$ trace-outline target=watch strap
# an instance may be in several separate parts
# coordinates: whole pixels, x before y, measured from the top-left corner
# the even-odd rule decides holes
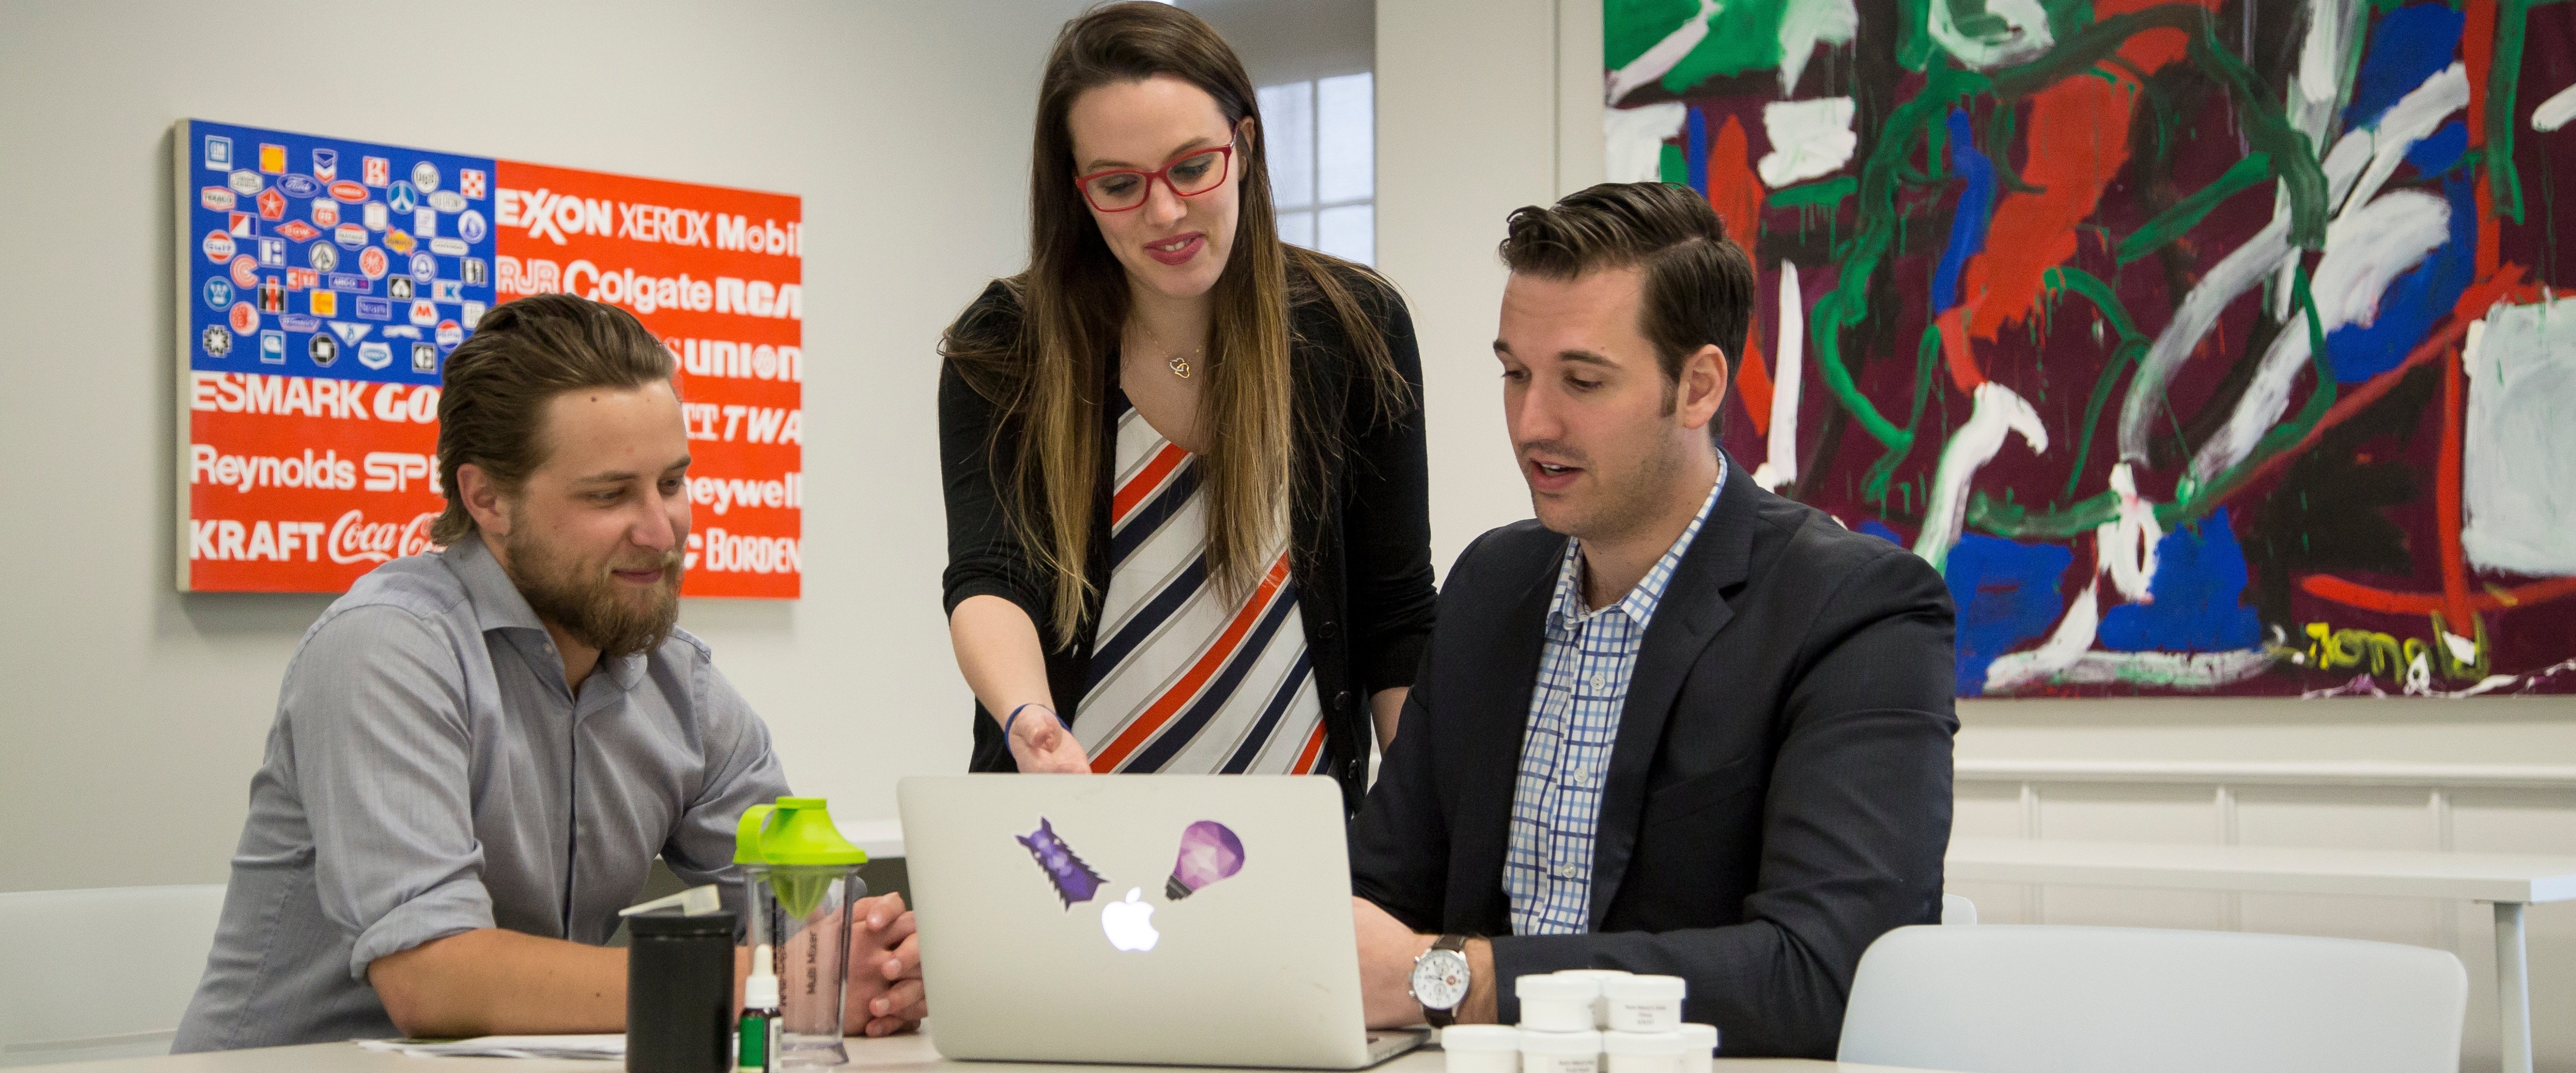
[[[1424,1010],[1426,1022],[1435,1028],[1447,1028],[1456,1022],[1456,1008],[1435,1008],[1425,1005]],[[1433,951],[1446,951],[1463,955],[1468,936],[1460,934],[1447,934],[1439,937],[1429,949]],[[1459,1000],[1463,1004],[1464,996],[1463,992]],[[1472,989],[1472,978],[1469,985]]]

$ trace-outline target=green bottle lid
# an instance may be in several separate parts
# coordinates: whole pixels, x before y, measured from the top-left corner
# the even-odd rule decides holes
[[[867,854],[838,833],[829,816],[825,797],[781,797],[772,805],[758,805],[746,810],[738,825],[735,861],[743,864],[850,866],[867,862]]]

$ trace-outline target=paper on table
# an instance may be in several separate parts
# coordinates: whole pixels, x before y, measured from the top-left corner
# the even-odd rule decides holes
[[[365,1049],[400,1053],[413,1056],[483,1057],[542,1059],[620,1060],[625,1054],[625,1037],[621,1034],[594,1035],[536,1035],[490,1036],[448,1041],[425,1041],[406,1039],[356,1040]]]

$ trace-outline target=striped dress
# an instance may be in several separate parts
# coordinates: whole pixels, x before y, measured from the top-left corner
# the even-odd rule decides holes
[[[1130,406],[1122,392],[1112,395],[1118,418],[1111,520],[1111,573],[1087,684],[1073,726],[1097,772],[1306,774],[1322,769],[1324,730],[1282,524],[1259,582],[1240,599],[1227,600],[1208,577],[1204,552],[1206,522],[1198,459],[1163,437]]]

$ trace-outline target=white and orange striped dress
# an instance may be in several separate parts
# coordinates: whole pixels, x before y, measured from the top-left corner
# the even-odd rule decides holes
[[[1163,437],[1117,393],[1112,401],[1119,409],[1111,519],[1111,570],[1088,682],[1072,726],[1098,772],[1307,774],[1324,764],[1324,730],[1282,524],[1264,575],[1242,599],[1227,600],[1208,577],[1204,552],[1206,523],[1198,459]]]

